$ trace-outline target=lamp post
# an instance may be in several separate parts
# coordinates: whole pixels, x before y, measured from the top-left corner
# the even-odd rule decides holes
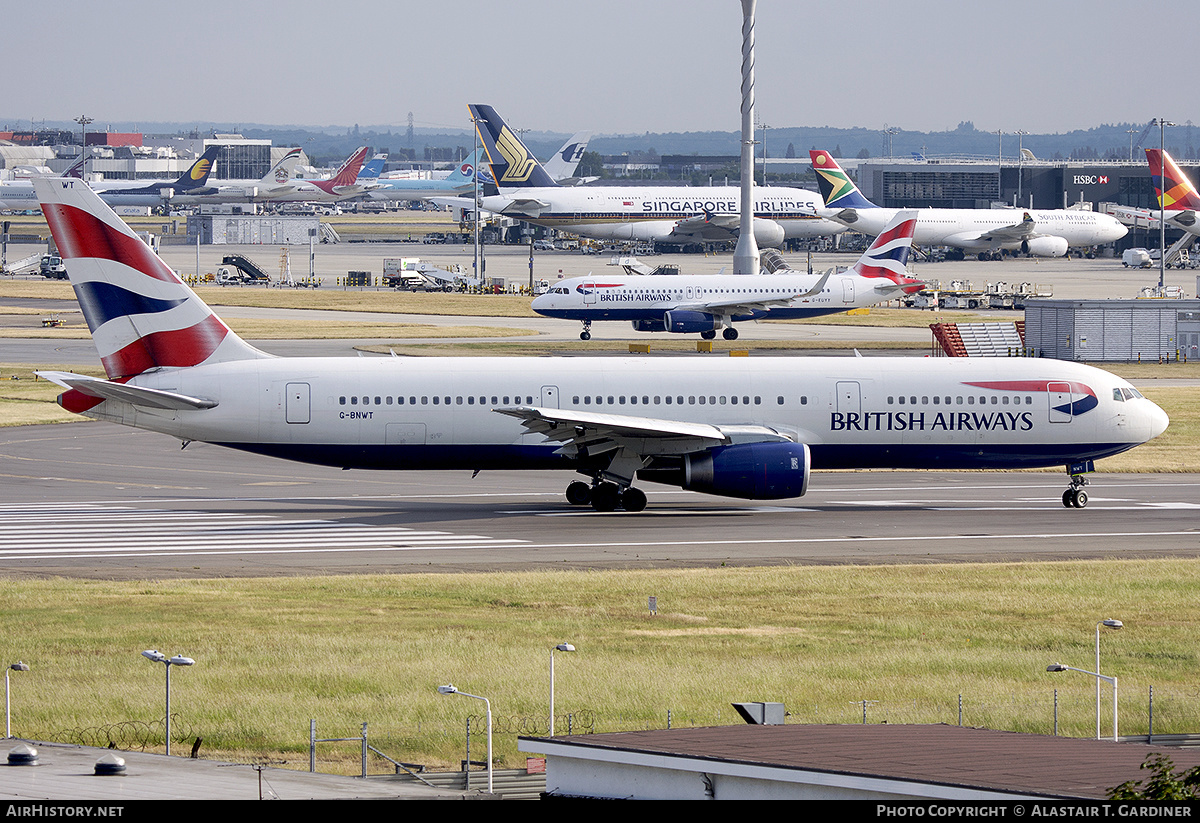
[[[1158,287],[1161,295],[1165,281],[1165,217],[1166,195],[1165,160],[1165,127],[1176,125],[1159,117],[1156,122],[1160,129],[1160,184],[1159,188],[1160,214],[1160,274]]]
[[[1118,681],[1116,677],[1110,677],[1102,675],[1098,673],[1065,665],[1060,663],[1048,665],[1045,671],[1050,672],[1073,671],[1079,672],[1091,675],[1097,678],[1097,687],[1100,679],[1111,683],[1113,690],[1113,741],[1118,742]]]
[[[478,124],[487,123],[486,119],[472,117],[475,135],[474,150],[474,199],[473,203],[474,209],[474,256],[473,263],[474,269],[473,274],[474,278],[482,283],[482,273],[480,269],[480,211],[479,168],[480,164]]]
[[[94,118],[89,118],[85,114],[73,120],[81,125],[81,148],[80,157],[86,164],[86,129],[88,124],[94,122]],[[82,178],[87,179],[84,175],[85,169],[82,164],[80,170]]]
[[[147,650],[142,652],[142,656],[153,662],[165,664],[166,676],[165,700],[166,704],[165,723],[166,754],[170,757],[171,751],[171,681],[170,674],[171,666],[191,666],[195,664],[194,659],[179,655],[169,658],[156,650]]]
[[[1018,181],[1017,204],[1019,208],[1021,205],[1023,166],[1023,136],[1030,133],[1020,129],[1015,132],[1019,140],[1018,163]]]
[[[11,664],[5,670],[6,717],[6,738],[11,738],[11,723],[10,694],[10,671],[29,671],[30,667],[19,660],[17,663]]]
[[[555,682],[554,651],[573,652],[576,650],[572,644],[563,642],[559,644],[550,650],[550,681],[549,704],[549,736],[554,737],[555,709]]]
[[[997,195],[996,200],[999,201],[1003,200],[1002,193],[1002,142],[1003,130],[997,130],[998,140],[998,162],[997,185]]]
[[[1123,628],[1123,623],[1119,620],[1108,618],[1100,621],[1096,624],[1095,653],[1095,669],[1098,674],[1100,671],[1100,630],[1102,626],[1108,628],[1116,630]],[[1100,682],[1097,678],[1096,685],[1096,737],[1100,740]]]
[[[493,725],[490,704],[487,698],[459,691],[452,683],[438,687],[438,693],[445,695],[451,695],[455,694],[483,701],[486,708],[487,738],[487,759],[488,793],[493,793],[493,770],[492,737]]]

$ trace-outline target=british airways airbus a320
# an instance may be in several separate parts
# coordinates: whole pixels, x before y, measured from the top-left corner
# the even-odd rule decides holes
[[[1080,509],[1087,501],[1082,474],[1097,459],[1131,449],[1166,430],[1165,412],[1115,375],[1083,365],[1046,359],[812,358],[276,358],[240,340],[81,180],[43,178],[33,182],[102,360],[107,379],[57,372],[41,373],[66,389],[58,400],[63,407],[86,416],[264,455],[353,469],[564,469],[589,478],[569,485],[567,500],[603,511],[644,509],[648,500],[635,481],[659,482],[708,493],[746,499],[785,499],[805,494],[812,469],[869,467],[968,469],[1067,466],[1073,481],[1062,502]]]
[[[733,322],[764,319],[801,319],[837,313],[861,306],[869,306],[920,290],[925,283],[908,275],[906,270],[917,212],[899,212],[849,271],[821,276],[790,270],[775,250],[763,252],[770,275],[709,275],[700,277],[645,275],[571,278],[557,282],[549,292],[534,299],[531,308],[544,316],[583,321],[582,340],[589,340],[592,321],[630,321],[637,332],[699,333],[703,339],[713,339],[719,329],[729,341],[740,336]]]

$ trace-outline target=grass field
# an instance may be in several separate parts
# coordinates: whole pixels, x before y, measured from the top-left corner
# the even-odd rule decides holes
[[[667,570],[121,582],[13,579],[3,581],[4,660],[24,659],[33,670],[13,677],[13,723],[19,737],[93,742],[115,723],[153,723],[162,713],[162,670],[138,656],[145,647],[194,657],[198,665],[173,674],[175,729],[203,739],[202,755],[305,765],[308,720],[316,719],[319,737],[353,737],[364,720],[371,725],[372,743],[397,759],[447,768],[463,757],[465,718],[479,712],[476,702],[439,696],[435,687],[448,682],[493,701],[498,765],[517,766],[516,735],[545,733],[550,647],[569,640],[579,651],[556,656],[557,729],[607,731],[665,726],[669,710],[674,727],[737,723],[730,701],[783,701],[791,722],[860,723],[865,699],[868,722],[958,722],[958,698],[963,696],[964,724],[1051,734],[1056,691],[1060,734],[1089,736],[1094,724],[1094,679],[1045,673],[1048,663],[1091,666],[1095,621],[1112,616],[1128,628],[1102,637],[1102,671],[1120,678],[1122,734],[1147,733],[1147,690],[1154,688],[1155,733],[1195,731],[1200,721],[1194,682],[1200,561],[1131,559],[1109,562]],[[356,772],[356,747],[321,747],[321,770]],[[649,595],[657,596],[658,616],[647,614]]]

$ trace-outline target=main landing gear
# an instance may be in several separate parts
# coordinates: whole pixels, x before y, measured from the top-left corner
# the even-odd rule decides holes
[[[619,508],[629,512],[640,512],[646,508],[647,498],[642,491],[631,486],[623,488],[612,482],[597,482],[591,485],[582,481],[574,481],[567,487],[566,494],[567,502],[579,506],[590,504],[597,512],[612,512]]]
[[[724,329],[722,333],[723,338],[730,341],[738,339],[740,333],[734,328],[730,327]],[[716,335],[716,330],[709,330],[700,333],[702,338],[702,339],[709,340],[715,339]]]
[[[1062,503],[1064,507],[1081,509],[1087,506],[1088,500],[1088,495],[1084,488],[1085,486],[1089,485],[1089,481],[1081,475],[1076,474],[1071,476],[1071,487],[1062,494]]]

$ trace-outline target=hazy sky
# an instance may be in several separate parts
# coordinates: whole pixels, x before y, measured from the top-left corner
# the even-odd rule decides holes
[[[126,0],[13,0],[1,12],[6,43],[0,126],[29,127],[30,121],[67,120],[86,113],[99,128],[110,122],[244,123],[405,127],[410,110],[418,127],[466,127],[468,102],[491,103],[514,127],[563,132],[586,128],[603,133],[738,130],[741,7],[738,0],[409,0],[130,2]],[[982,130],[1057,132],[1162,116],[1181,124],[1197,115],[1194,85],[1200,5],[1193,0],[992,0],[862,0],[814,2],[759,0],[756,32],[757,118],[772,126],[885,127],[937,132],[969,119]],[[1165,61],[1156,60],[1155,21],[1166,31]]]

